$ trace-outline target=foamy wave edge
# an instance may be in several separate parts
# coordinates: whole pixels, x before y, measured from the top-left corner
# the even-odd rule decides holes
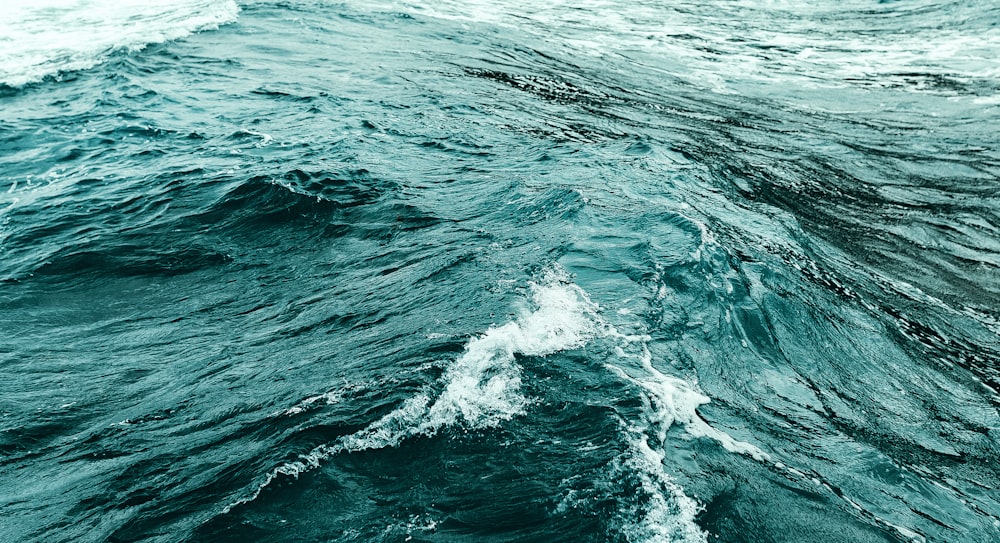
[[[697,407],[709,401],[694,385],[656,370],[647,345],[650,337],[623,335],[601,318],[599,308],[562,268],[556,267],[546,272],[539,281],[530,283],[531,297],[518,318],[503,325],[495,326],[469,341],[464,352],[445,369],[439,393],[423,392],[404,401],[396,409],[360,431],[328,444],[320,445],[297,460],[280,465],[271,471],[250,494],[224,507],[222,514],[257,499],[274,481],[285,476],[295,478],[339,454],[400,446],[408,438],[434,435],[443,428],[459,425],[471,429],[491,428],[522,414],[529,400],[521,394],[521,371],[514,356],[542,356],[583,347],[594,338],[607,338],[619,344],[614,355],[621,360],[638,360],[643,371],[640,376],[609,362],[606,368],[641,389],[646,406],[642,422],[622,421],[631,447],[620,462],[637,477],[647,497],[640,524],[623,527],[637,540],[652,543],[664,541],[706,542],[708,535],[694,521],[701,507],[664,471],[664,446],[667,430],[674,424],[682,425],[690,436],[712,439],[729,451],[765,461],[770,457],[754,445],[739,441],[706,423],[696,412]]]
[[[176,11],[189,6],[172,6],[175,11],[155,13],[140,22],[128,17],[113,22],[107,28],[96,28],[82,24],[75,28],[64,21],[28,17],[20,26],[14,21],[1,28],[4,39],[0,41],[6,51],[6,55],[0,55],[0,85],[15,88],[42,81],[51,76],[90,69],[107,61],[113,54],[123,51],[131,53],[141,51],[150,45],[177,40],[202,31],[213,30],[237,20],[240,9],[234,0],[203,2],[189,15],[180,14]],[[71,21],[75,14],[67,12],[59,15]]]
[[[553,268],[543,274],[540,280],[529,283],[531,298],[515,320],[489,329],[468,342],[464,352],[445,369],[439,393],[425,392],[405,400],[399,407],[362,430],[329,444],[320,445],[296,461],[283,464],[270,472],[251,494],[225,507],[223,514],[240,505],[254,501],[272,482],[281,477],[294,477],[320,466],[323,461],[342,453],[393,447],[412,437],[433,435],[445,427],[460,425],[470,429],[492,428],[523,413],[528,401],[521,393],[521,371],[515,360],[516,355],[543,357],[557,352],[579,348],[601,333],[598,308],[581,288],[573,283],[564,269]]]

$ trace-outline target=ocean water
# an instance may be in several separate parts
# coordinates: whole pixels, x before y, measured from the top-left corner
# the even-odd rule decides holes
[[[997,542],[1000,534],[1000,6],[981,1],[555,0],[253,1],[7,0],[0,16],[0,542],[308,542]]]

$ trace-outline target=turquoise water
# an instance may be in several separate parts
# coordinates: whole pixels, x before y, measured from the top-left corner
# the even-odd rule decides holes
[[[0,318],[0,541],[619,541],[902,541],[995,542],[1000,529],[1000,9],[971,1],[801,3],[767,1],[504,3],[287,1],[15,2],[0,30]]]

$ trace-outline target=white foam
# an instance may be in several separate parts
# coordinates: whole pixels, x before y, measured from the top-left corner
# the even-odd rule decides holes
[[[104,61],[115,51],[138,51],[150,44],[182,38],[192,33],[217,27],[235,20],[239,9],[234,0],[5,0],[0,18],[0,82],[14,87],[41,80],[46,76],[68,71],[87,69]]]
[[[639,480],[648,500],[644,505],[640,521],[624,527],[629,539],[648,543],[675,542],[702,543],[708,541],[708,534],[697,525],[695,518],[700,509],[698,502],[685,494],[682,487],[676,483],[664,469],[667,432],[676,425],[682,427],[689,436],[709,438],[717,442],[728,451],[749,456],[759,461],[766,461],[770,457],[755,445],[737,440],[726,433],[711,426],[698,415],[697,408],[711,400],[694,385],[682,379],[665,374],[653,366],[648,344],[650,337],[643,335],[623,335],[609,327],[609,332],[623,343],[616,350],[619,357],[626,361],[639,361],[640,368],[624,367],[610,363],[606,366],[623,379],[636,385],[645,391],[643,420],[633,424],[626,430],[632,435],[630,452],[625,464]],[[639,353],[632,353],[638,345]]]
[[[973,102],[977,104],[988,105],[1000,105],[1000,94],[994,94],[996,95],[985,96],[974,98]]]
[[[290,416],[298,414],[321,405],[333,405],[341,402],[346,389],[339,389],[319,395],[309,397],[303,400],[296,405],[285,410],[272,414],[273,415],[281,415]]]
[[[710,402],[710,398],[699,391],[696,385],[682,379],[664,374],[652,365],[652,358],[646,342],[650,338],[643,336],[621,336],[635,344],[637,339],[641,351],[639,355],[631,355],[640,361],[645,375],[632,375],[621,367],[609,363],[608,368],[620,376],[645,390],[646,416],[650,432],[654,432],[659,443],[665,442],[670,428],[676,424],[682,426],[687,434],[693,437],[701,437],[711,439],[717,442],[728,451],[749,456],[757,461],[766,462],[770,460],[770,456],[758,447],[750,443],[737,440],[725,432],[711,426],[697,413],[697,407]],[[622,356],[628,356],[621,348],[618,353]]]
[[[428,423],[431,429],[461,420],[473,427],[493,426],[500,421],[522,413],[526,401],[519,391],[521,383],[520,369],[515,362],[515,355],[544,356],[561,351],[581,347],[598,333],[597,308],[589,299],[584,291],[571,282],[563,270],[555,270],[548,273],[539,284],[531,284],[533,309],[524,313],[515,321],[489,330],[483,335],[470,341],[465,352],[447,371],[445,389],[429,410]]]
[[[746,92],[739,82],[756,82],[770,89],[777,82],[809,88],[848,87],[859,81],[890,86],[900,85],[899,73],[924,73],[968,81],[1000,76],[994,57],[1000,42],[1000,32],[996,28],[971,31],[960,28],[920,28],[904,33],[887,31],[854,16],[859,10],[845,2],[821,9],[807,2],[720,2],[713,11],[679,2],[624,3],[614,0],[552,0],[542,3],[517,0],[381,1],[384,9],[404,9],[429,17],[495,25],[538,35],[548,42],[561,42],[576,55],[602,56],[623,54],[630,59],[675,67],[670,74],[720,93]],[[916,83],[906,86],[911,91],[946,92]],[[745,21],[738,39],[734,39],[732,21]],[[987,98],[974,97],[976,103],[994,104]],[[844,20],[842,25],[830,25],[832,19]]]
[[[637,437],[632,443],[631,455],[626,459],[626,467],[638,476],[643,489],[649,499],[640,522],[623,527],[630,540],[639,540],[645,543],[666,543],[670,542],[703,543],[707,541],[708,534],[699,528],[694,519],[701,509],[697,501],[687,496],[681,487],[672,480],[663,469],[664,454],[652,448],[645,437]]]

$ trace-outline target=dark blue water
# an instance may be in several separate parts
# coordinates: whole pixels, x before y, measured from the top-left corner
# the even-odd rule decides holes
[[[986,2],[665,2],[392,2],[250,1],[116,2],[14,2],[0,32],[0,264],[0,541],[227,541],[996,542],[1000,535],[1000,10]]]

